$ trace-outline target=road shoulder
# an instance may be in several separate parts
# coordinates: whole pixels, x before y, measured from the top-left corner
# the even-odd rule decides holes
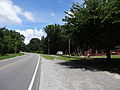
[[[109,75],[103,72],[94,72],[87,70],[83,69],[85,68],[72,69],[66,66],[63,66],[58,63],[64,62],[65,61],[55,60],[47,60],[43,58],[42,57],[41,64],[41,71],[40,86],[39,90],[120,90],[120,80],[112,77]]]

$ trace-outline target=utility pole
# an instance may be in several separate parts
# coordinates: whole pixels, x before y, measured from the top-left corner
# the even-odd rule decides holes
[[[15,55],[17,51],[17,41],[18,40],[14,39],[14,44],[15,44],[14,48],[15,52],[14,51]]]
[[[50,38],[48,36],[48,55],[49,53],[49,48],[50,44],[49,46]]]
[[[69,38],[69,59],[70,57],[70,36]]]

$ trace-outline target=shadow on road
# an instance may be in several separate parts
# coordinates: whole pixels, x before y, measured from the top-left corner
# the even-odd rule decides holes
[[[108,59],[102,58],[97,58],[95,59],[91,59],[93,60],[88,59],[74,60],[72,60],[64,62],[59,63],[57,64],[63,65],[67,67],[72,69],[72,68],[76,69],[74,68],[79,68],[83,69],[84,67],[85,70],[89,70],[94,72],[101,71],[108,71],[112,73],[116,73],[120,74],[120,59],[117,58],[116,60],[115,58],[109,61],[106,60]]]

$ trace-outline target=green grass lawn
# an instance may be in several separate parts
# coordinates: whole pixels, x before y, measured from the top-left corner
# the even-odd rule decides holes
[[[0,60],[11,58],[18,56],[21,56],[25,54],[22,53],[19,53],[15,54],[9,54],[2,56],[0,56]]]
[[[50,60],[54,60],[55,59],[67,61],[72,60],[77,60],[84,59],[84,58],[77,56],[73,56],[70,58],[69,58],[65,56],[53,55],[42,54],[40,55],[46,59]],[[120,55],[111,55],[112,58],[120,58]],[[90,57],[101,58],[106,58],[106,56],[92,56]],[[92,59],[88,59],[89,60],[94,60]],[[86,60],[87,60],[87,59],[86,59]]]
[[[120,55],[111,55],[111,58],[120,58]],[[92,56],[90,57],[102,58],[108,58],[105,56]]]
[[[54,60],[55,57],[54,57],[50,55],[42,54],[40,55],[46,59],[50,60]]]
[[[52,55],[42,54],[40,55],[46,59],[50,60],[54,60],[55,59],[67,61],[72,60],[80,60],[82,58],[78,57],[80,58],[75,58],[71,57],[71,58],[64,56],[56,55]]]
[[[113,55],[110,57],[115,58],[120,58],[120,55]]]

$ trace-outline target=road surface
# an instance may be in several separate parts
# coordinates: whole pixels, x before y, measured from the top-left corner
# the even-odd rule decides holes
[[[39,57],[41,56],[37,54],[29,54],[27,53],[23,56],[19,56],[11,59],[1,60],[0,63],[0,90],[120,90],[120,75],[112,73],[107,72],[99,71],[94,72],[89,70],[85,70],[84,68],[69,68],[69,65],[65,65],[61,63],[66,63],[66,62],[58,60],[47,60],[43,58]]]
[[[0,90],[39,90],[40,73],[40,56],[36,54],[30,54],[26,53],[24,56],[20,56],[13,58],[5,60],[1,60],[0,63]]]

